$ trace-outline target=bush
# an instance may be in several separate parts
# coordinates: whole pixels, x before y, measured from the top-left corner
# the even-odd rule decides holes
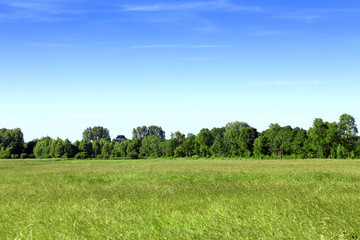
[[[27,158],[27,154],[26,153],[22,153],[20,156],[21,159],[26,159]]]
[[[297,154],[297,159],[304,159],[306,157],[302,154],[298,155]]]
[[[41,159],[49,159],[53,157],[49,154],[47,154],[43,156],[40,156]]]
[[[77,153],[74,158],[77,159],[83,159],[87,158],[87,153],[85,152],[79,152],[81,153]]]
[[[243,157],[248,159],[249,158],[251,157],[251,152],[248,150],[246,150],[243,155]]]
[[[199,159],[199,155],[194,155],[193,154],[192,159]]]

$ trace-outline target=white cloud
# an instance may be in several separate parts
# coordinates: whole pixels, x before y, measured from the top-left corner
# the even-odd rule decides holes
[[[317,9],[306,9],[298,11],[292,12],[283,13],[276,16],[276,18],[283,19],[297,20],[302,21],[308,23],[312,23],[325,18],[332,17],[340,15],[340,16],[347,15],[353,13],[360,13],[360,9],[358,8],[330,8],[328,9],[324,8],[322,8]]]
[[[308,12],[290,12],[292,13],[287,13],[276,16],[278,17],[276,18],[283,19],[297,20],[302,21],[308,23],[312,23],[324,17],[319,14]]]
[[[128,5],[123,8],[126,11],[183,11],[187,11],[191,10],[200,11],[213,11],[217,10],[232,11],[261,11],[260,7],[254,6],[243,6],[232,4],[225,0],[218,0],[216,1],[190,2],[184,3],[162,3],[150,5]]]
[[[79,19],[79,16],[91,12],[84,10],[77,10],[71,9],[69,4],[73,1],[63,0],[56,1],[52,0],[38,0],[34,1],[16,0],[0,0],[0,6],[5,10],[3,14],[0,14],[0,21],[11,21],[30,20],[36,22],[52,22],[71,21]]]

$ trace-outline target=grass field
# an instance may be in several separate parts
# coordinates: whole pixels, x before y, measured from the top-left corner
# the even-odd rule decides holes
[[[205,160],[98,161],[1,160],[0,165],[0,239],[360,239],[360,160]]]

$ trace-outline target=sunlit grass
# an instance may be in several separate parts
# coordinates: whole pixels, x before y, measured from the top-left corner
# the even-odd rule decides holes
[[[355,239],[360,237],[360,161],[354,160],[200,160],[195,161],[181,160],[145,161],[77,161],[26,160],[22,161],[1,160],[0,168],[0,239],[172,239],[319,239]]]

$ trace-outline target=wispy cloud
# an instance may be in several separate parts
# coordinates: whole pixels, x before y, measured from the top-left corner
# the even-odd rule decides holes
[[[333,17],[340,15],[355,13],[360,13],[360,8],[326,8],[320,9],[322,8],[318,9],[306,9],[298,11],[283,13],[277,15],[276,18],[283,19],[296,20],[301,21],[307,23],[312,23],[326,18]]]
[[[199,45],[193,45],[189,47],[192,48],[228,48],[232,46],[228,45],[224,45],[208,44],[201,44]]]
[[[141,45],[133,46],[130,48],[139,49],[150,49],[173,48],[191,48],[195,49],[208,48],[228,48],[233,46],[227,45],[209,44],[198,44],[194,45],[178,44],[165,44],[163,45]]]
[[[39,22],[52,22],[67,21],[71,21],[79,19],[79,16],[83,14],[88,13],[88,11],[79,9],[73,9],[65,7],[72,2],[71,1],[63,0],[56,1],[52,0],[35,0],[31,1],[19,0],[0,0],[0,6],[5,10],[0,16],[0,21],[14,21],[29,20]]]
[[[297,20],[300,21],[307,23],[312,23],[324,17],[322,15],[310,12],[289,12],[291,13],[286,13],[278,15],[276,18],[283,19]]]
[[[309,10],[309,11],[321,13],[360,13],[360,8],[324,8],[322,9],[313,9]]]
[[[146,49],[163,48],[179,48],[184,47],[184,45],[174,44],[165,44],[163,45],[141,45],[133,46],[130,48],[139,49]]]
[[[319,85],[324,83],[324,82],[319,80],[311,81],[300,81],[286,80],[288,81],[282,80],[277,80],[275,81],[261,81],[248,83],[247,85],[263,87],[272,86],[291,86],[310,85]]]
[[[262,9],[257,6],[246,6],[236,5],[224,0],[218,0],[216,1],[207,1],[197,2],[175,3],[161,3],[150,5],[128,5],[124,6],[123,10],[128,11],[145,11],[149,12],[154,11],[187,11],[191,10],[200,11],[213,11],[217,10],[230,11],[259,11]]]
[[[258,31],[253,33],[254,36],[258,36],[260,37],[265,36],[263,37],[270,36],[279,36],[286,35],[294,32],[287,31],[283,31],[269,30],[264,30],[262,31]]]
[[[81,44],[63,43],[44,43],[34,42],[32,43],[26,43],[27,46],[43,48],[62,48],[79,47],[83,47],[90,46],[92,45],[86,44]]]

